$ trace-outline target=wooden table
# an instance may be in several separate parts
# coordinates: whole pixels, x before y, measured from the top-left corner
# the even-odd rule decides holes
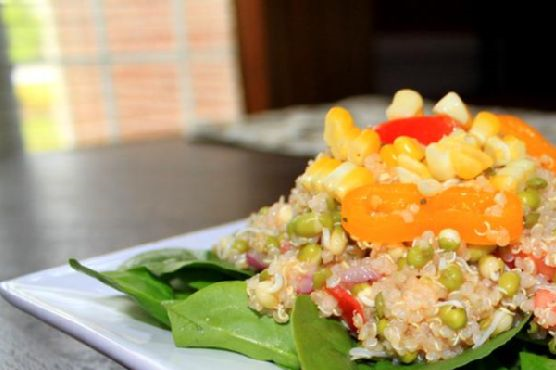
[[[303,171],[307,159],[257,153],[235,148],[205,144],[189,144],[178,139],[138,143],[72,152],[27,156],[16,156],[0,159],[0,281],[35,271],[64,264],[69,257],[85,258],[103,254],[122,248],[241,218],[262,206],[271,203],[291,188],[297,175]],[[15,309],[0,298],[0,369],[120,369],[120,365],[66,335]]]

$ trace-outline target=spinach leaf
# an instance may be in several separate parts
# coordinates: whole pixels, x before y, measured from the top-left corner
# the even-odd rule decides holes
[[[138,267],[145,267],[155,275],[166,278],[174,274],[188,270],[201,271],[205,271],[211,274],[218,273],[225,275],[232,279],[238,279],[242,280],[254,275],[254,271],[239,269],[229,262],[217,259],[212,253],[205,253],[201,254],[181,248],[166,248],[142,253],[126,261],[122,264],[121,268],[126,269]]]
[[[508,331],[502,333],[491,339],[481,346],[477,348],[470,348],[465,350],[459,355],[450,359],[427,363],[419,363],[402,367],[405,370],[416,370],[420,369],[435,370],[450,370],[458,368],[467,364],[475,360],[483,359],[497,348],[503,346],[512,339],[515,335],[521,331],[524,326],[528,321],[530,316],[526,316],[520,320],[517,326]],[[399,370],[401,366],[395,365],[390,361],[377,361],[374,365],[370,365],[365,369],[382,370]]]
[[[72,268],[88,275],[133,298],[148,314],[168,327],[170,327],[170,321],[166,311],[160,302],[173,299],[174,295],[172,289],[169,285],[150,273],[146,268],[140,267],[124,270],[100,272],[87,268],[74,259],[70,259],[69,263]]]
[[[190,282],[189,285],[190,287],[196,290],[199,290],[205,288],[210,285],[214,283],[214,281],[192,281],[194,282]]]
[[[171,285],[175,292],[182,292],[191,294],[202,288],[207,286],[212,283],[224,281],[238,280],[217,270],[203,269],[197,269],[193,268],[191,269],[185,268],[185,269],[177,271],[171,274],[164,275],[162,279],[166,281]]]
[[[305,295],[297,296],[291,319],[294,339],[297,349],[300,364],[302,369],[307,370],[341,370],[356,369],[357,364],[350,359],[349,354],[349,350],[353,347],[353,342],[347,330],[338,320],[321,318],[318,309],[309,296]]]
[[[532,353],[526,352],[520,352],[521,370],[552,370],[556,369],[556,360],[552,359]]]
[[[159,276],[173,265],[182,261],[194,260],[199,259],[194,253],[186,249],[180,248],[165,248],[144,252],[128,259],[120,267],[120,269],[127,269],[139,267],[141,266],[146,268],[156,275]]]
[[[247,287],[245,282],[218,282],[198,291],[185,300],[165,305],[169,315],[175,344],[182,347],[207,347],[220,348],[235,351],[260,360],[270,360],[289,368],[298,368],[299,366],[290,324],[278,324],[272,318],[260,315],[248,307]]]

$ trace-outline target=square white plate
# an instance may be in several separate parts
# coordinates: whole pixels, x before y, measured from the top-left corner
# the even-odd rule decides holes
[[[129,368],[138,369],[215,369],[248,370],[279,369],[271,363],[253,360],[241,355],[227,351],[213,349],[175,348],[170,332],[151,323],[135,304],[120,293],[88,276],[77,272],[66,265],[55,268],[41,271],[0,283],[0,292],[10,303],[19,308],[86,343]],[[209,249],[218,239],[239,229],[246,223],[242,220],[145,245],[137,246],[110,254],[81,261],[85,265],[96,270],[114,270],[125,260],[144,251],[168,247],[184,247],[190,249]]]

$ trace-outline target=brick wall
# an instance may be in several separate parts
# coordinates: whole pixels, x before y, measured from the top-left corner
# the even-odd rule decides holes
[[[236,59],[236,47],[233,0],[50,0],[59,48],[59,62],[62,66],[76,146],[169,135],[180,135],[194,124],[219,124],[235,120],[243,112]]]

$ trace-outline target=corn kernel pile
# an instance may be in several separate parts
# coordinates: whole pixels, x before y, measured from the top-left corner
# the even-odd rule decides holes
[[[426,196],[442,190],[441,182],[471,180],[488,172],[490,184],[499,191],[517,192],[535,172],[535,164],[532,159],[525,158],[526,152],[525,144],[513,135],[501,135],[499,118],[490,112],[480,112],[473,118],[457,93],[450,92],[433,107],[433,113],[452,117],[462,125],[440,140],[425,146],[412,137],[400,136],[390,144],[382,144],[379,136],[373,128],[359,129],[348,111],[339,107],[331,108],[325,119],[324,139],[329,148],[329,153],[320,155],[307,169],[299,180],[306,190],[316,193],[324,191],[333,196],[339,201],[352,189],[375,182],[391,182],[416,183]],[[386,112],[388,119],[416,117],[424,114],[423,99],[419,93],[411,90],[403,90],[396,93]],[[378,154],[379,158],[389,169],[389,175],[378,179],[366,163],[366,159]]]

